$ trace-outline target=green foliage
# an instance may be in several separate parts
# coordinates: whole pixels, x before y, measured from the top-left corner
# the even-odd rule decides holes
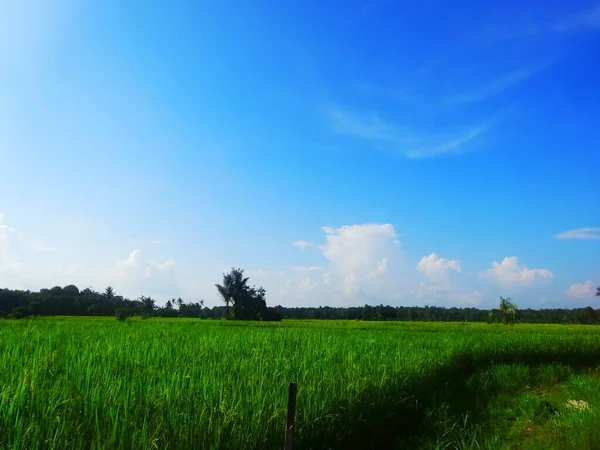
[[[132,313],[130,309],[125,307],[121,307],[116,309],[115,314],[117,321],[124,321],[128,319],[131,315]]]
[[[498,309],[501,319],[504,324],[511,324],[515,322],[518,309],[517,305],[510,300],[512,299],[508,298],[500,297],[500,303]]]
[[[556,363],[596,368],[600,362],[600,344],[596,330],[591,327],[463,324],[327,321],[266,323],[169,319],[132,320],[126,327],[104,318],[41,318],[35,321],[14,322],[0,327],[0,379],[3,383],[0,404],[0,448],[47,448],[39,443],[49,442],[48,448],[86,449],[91,448],[129,449],[168,448],[202,449],[281,448],[288,381],[297,381],[299,388],[297,408],[297,448],[383,448],[400,442],[396,448],[463,448],[457,442],[473,443],[473,448],[485,448],[496,439],[498,448],[519,448],[519,440],[504,442],[493,421],[478,428],[478,421],[492,417],[509,427],[508,412],[486,408],[508,408],[498,396],[505,392],[509,401],[525,387],[565,380],[573,371],[535,372],[533,368]],[[588,400],[596,406],[600,401],[578,392],[575,397],[547,400],[557,407],[569,398]],[[592,414],[576,438],[590,429]],[[532,419],[539,397],[527,411]],[[473,438],[489,444],[476,447]],[[564,407],[555,420],[564,418]],[[554,415],[547,422],[552,427]]]
[[[228,274],[223,274],[223,285],[216,284],[217,291],[226,305],[227,314],[227,318],[232,318],[238,320],[259,320],[266,317],[272,320],[278,317],[274,311],[268,312],[266,304],[266,290],[261,287],[257,288],[256,286],[250,287],[248,284],[249,278],[244,277],[244,270],[232,268]],[[231,316],[229,308],[230,303],[233,307],[233,317]]]
[[[31,312],[28,307],[20,306],[12,309],[12,318],[19,319],[31,315]]]
[[[28,307],[29,311],[32,315],[39,315],[41,311],[41,303],[37,302],[31,302]]]

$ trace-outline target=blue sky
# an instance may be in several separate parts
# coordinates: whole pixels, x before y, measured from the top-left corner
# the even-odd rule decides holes
[[[9,1],[0,20],[0,286],[35,289],[72,283],[102,289],[107,285],[128,296],[151,295],[163,302],[172,297],[218,303],[214,285],[230,266],[245,268],[253,281],[267,288],[269,303],[289,305],[424,304],[491,307],[501,295],[510,295],[521,307],[598,305],[593,293],[600,282],[600,191],[598,184],[600,128],[600,4],[596,1],[550,2],[457,2],[372,0],[337,2],[172,2],[66,1],[58,3],[40,1]]]

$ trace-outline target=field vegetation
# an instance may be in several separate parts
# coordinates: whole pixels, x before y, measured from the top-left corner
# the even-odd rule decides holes
[[[374,448],[600,448],[600,334],[594,326],[418,323],[343,321],[310,321],[252,322],[154,318],[117,321],[113,318],[58,318],[36,317],[18,321],[0,321],[0,449],[253,449],[282,448],[288,381],[298,383],[296,448],[370,449]]]

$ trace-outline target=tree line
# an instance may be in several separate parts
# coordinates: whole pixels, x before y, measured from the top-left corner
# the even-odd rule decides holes
[[[182,298],[171,299],[163,306],[158,306],[153,298],[145,296],[134,299],[125,298],[109,286],[102,293],[89,288],[81,290],[74,285],[57,286],[39,291],[0,289],[0,317],[11,318],[20,318],[32,315],[103,316],[114,316],[119,320],[124,320],[133,315],[143,317],[192,317],[206,319],[253,320],[276,321],[283,319],[319,319],[342,320],[481,322],[575,324],[600,324],[600,311],[591,307],[571,309],[518,309],[511,299],[502,297],[498,308],[490,310],[467,308],[427,306],[410,306],[368,305],[353,307],[286,307],[280,306],[266,307],[266,290],[262,287],[251,286],[242,269],[233,269],[223,276],[222,284],[214,285],[225,306],[205,307],[204,301],[186,302]],[[596,296],[600,296],[600,286],[596,291]]]

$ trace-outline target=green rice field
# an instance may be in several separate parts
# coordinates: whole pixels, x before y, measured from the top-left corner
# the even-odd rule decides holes
[[[286,321],[279,323],[251,323],[189,319],[153,319],[118,322],[113,318],[35,318],[18,321],[0,320],[0,449],[283,449],[288,382],[297,382],[296,449],[403,449],[600,448],[600,329],[592,326],[511,325],[330,321]]]

